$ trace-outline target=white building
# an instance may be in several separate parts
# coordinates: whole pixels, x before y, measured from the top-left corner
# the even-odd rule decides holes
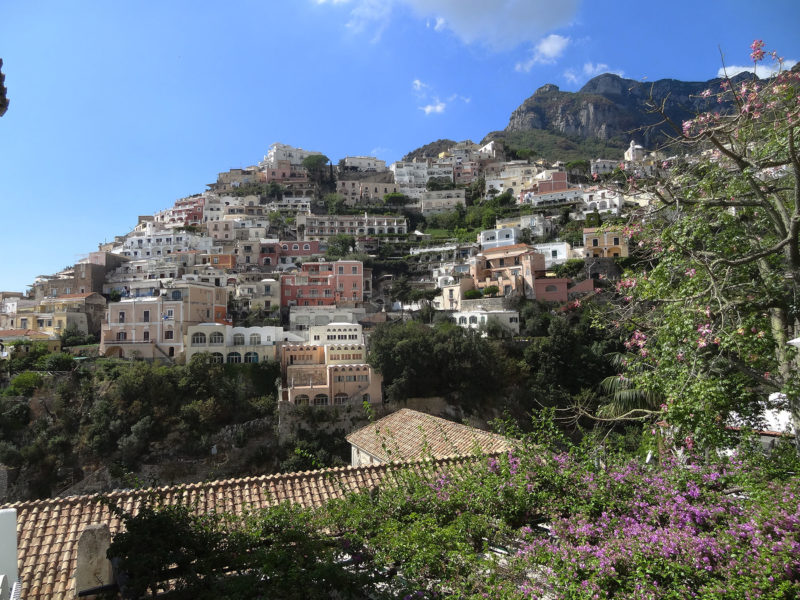
[[[583,206],[580,207],[584,213],[588,213],[597,212],[601,214],[605,214],[620,215],[624,201],[622,196],[617,190],[606,189],[595,186],[583,191]]]
[[[188,327],[185,339],[186,357],[187,363],[197,353],[210,353],[213,362],[234,364],[239,363],[257,363],[277,359],[277,344],[284,341],[299,341],[298,336],[284,332],[281,327],[236,327],[215,323],[203,323]]]
[[[164,228],[151,222],[144,222],[130,233],[126,235],[120,248],[115,248],[116,253],[133,258],[155,258],[165,256],[173,253],[186,252],[193,250],[205,253],[211,252],[215,245],[214,240],[207,236],[187,232]]]
[[[316,325],[308,327],[307,336],[308,343],[323,344],[363,344],[364,342],[362,326],[358,323],[338,322],[334,322],[323,325]]]
[[[599,159],[593,159],[590,163],[590,169],[592,176],[597,175],[598,176],[607,174],[612,172],[620,165],[620,160],[604,159],[597,158]]]
[[[382,172],[387,170],[386,163],[384,160],[369,156],[348,156],[343,159],[345,169],[367,172]]]
[[[556,265],[561,264],[574,257],[571,245],[566,242],[551,242],[532,245],[537,251],[545,256],[545,268],[549,269]]]
[[[515,335],[519,334],[519,315],[518,311],[508,310],[489,310],[479,307],[474,309],[455,312],[453,317],[458,325],[464,328],[471,329],[477,329],[484,328],[491,322],[497,323],[508,329]]]
[[[520,239],[522,231],[519,227],[514,226],[510,227],[505,227],[486,230],[481,231],[478,235],[477,240],[483,250],[503,246],[508,246],[520,243]]]
[[[277,168],[278,161],[289,161],[290,164],[297,166],[302,165],[304,159],[310,156],[322,155],[322,152],[310,151],[276,142],[270,146],[267,154],[259,165],[260,168]]]

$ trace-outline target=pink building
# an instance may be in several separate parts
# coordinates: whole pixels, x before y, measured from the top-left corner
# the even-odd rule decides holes
[[[208,284],[184,283],[162,290],[162,295],[126,298],[109,304],[101,332],[100,353],[107,356],[153,358],[170,358],[182,356],[184,350],[184,336],[189,326],[205,322],[225,323],[227,318],[227,289]]]
[[[270,267],[293,265],[299,259],[322,254],[319,241],[290,241],[262,240],[260,245],[259,264]]]
[[[535,293],[534,282],[537,274],[543,275],[545,270],[545,257],[526,244],[516,244],[486,250],[470,259],[470,275],[475,283],[475,288],[482,289],[492,286],[497,286],[501,296],[519,295],[529,298],[533,298]]]
[[[361,261],[339,260],[334,262],[321,261],[304,263],[299,271],[281,275],[281,306],[319,306],[346,303],[351,304],[363,302],[364,296],[364,271]]]
[[[348,405],[359,405],[364,401],[378,403],[382,402],[382,377],[366,363],[366,347],[362,344],[333,344],[331,345],[284,345],[281,349],[281,361],[282,381],[281,400],[297,405],[327,406]]]

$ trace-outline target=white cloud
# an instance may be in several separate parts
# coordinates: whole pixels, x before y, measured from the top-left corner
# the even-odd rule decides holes
[[[444,112],[446,108],[447,104],[441,101],[437,98],[435,98],[433,103],[423,106],[419,107],[426,115],[435,114],[440,114]]]
[[[753,73],[754,69],[753,65],[742,66],[738,65],[729,65],[724,68],[720,68],[717,73],[717,77],[726,77],[724,76],[732,77],[743,72]],[[758,63],[755,68],[756,75],[761,78],[767,78],[776,75],[779,70],[779,65],[775,64],[770,64]],[[782,64],[782,70],[786,71],[792,68],[799,61],[791,60],[785,60]]]
[[[550,34],[539,41],[533,49],[532,56],[526,61],[517,63],[515,67],[517,71],[529,72],[536,64],[552,64],[563,55],[563,53],[570,42],[570,38],[554,34]]]
[[[370,28],[381,32],[389,23],[394,7],[410,8],[419,18],[426,20],[435,19],[435,31],[450,30],[465,44],[482,43],[496,50],[513,48],[524,42],[532,42],[551,30],[569,24],[577,12],[579,0],[562,0],[555,4],[549,0],[353,0],[348,26],[352,31],[361,32]],[[315,0],[317,4],[344,4],[350,0]]]
[[[573,68],[567,69],[563,74],[564,78],[569,82],[573,84],[577,84],[604,73],[612,73],[624,77],[624,71],[620,70],[613,70],[605,63],[598,63],[586,62],[580,71]]]
[[[420,92],[427,88],[431,87],[427,84],[426,84],[419,79],[414,79],[412,82],[412,87],[414,91]]]

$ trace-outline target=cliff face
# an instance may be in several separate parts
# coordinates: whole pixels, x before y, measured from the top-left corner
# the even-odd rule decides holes
[[[590,80],[577,92],[564,92],[552,83],[542,86],[511,114],[509,123],[503,132],[510,133],[541,129],[568,136],[587,139],[610,140],[616,138],[634,139],[647,147],[655,147],[665,140],[668,133],[674,133],[658,114],[652,113],[652,107],[664,104],[667,116],[680,127],[682,121],[692,117],[698,112],[710,109],[713,104],[715,110],[726,110],[729,106],[716,104],[714,98],[710,101],[699,96],[703,90],[710,88],[714,91],[719,89],[720,78],[704,82],[685,82],[669,79],[660,80],[652,83],[625,79],[613,74],[604,74]],[[734,78],[734,82],[749,75],[744,74]]]

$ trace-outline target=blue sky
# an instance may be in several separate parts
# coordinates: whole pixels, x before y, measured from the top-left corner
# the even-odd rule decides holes
[[[439,138],[480,140],[486,133],[505,127],[510,113],[540,86],[551,82],[566,90],[577,90],[594,74],[609,71],[634,79],[705,80],[716,76],[721,63],[720,47],[727,65],[748,66],[749,44],[759,37],[789,61],[800,60],[800,3],[795,0],[755,2],[711,0],[668,2],[551,0],[320,0],[208,2],[204,0],[32,2],[9,0],[0,11],[0,50],[11,107],[0,121],[0,206],[3,216],[0,232],[0,290],[24,291],[37,275],[52,273],[77,261],[105,241],[131,230],[139,214],[151,214],[171,205],[175,199],[203,191],[219,171],[258,163],[274,141],[325,152],[334,162],[346,155],[372,154],[391,162],[419,146]]]

